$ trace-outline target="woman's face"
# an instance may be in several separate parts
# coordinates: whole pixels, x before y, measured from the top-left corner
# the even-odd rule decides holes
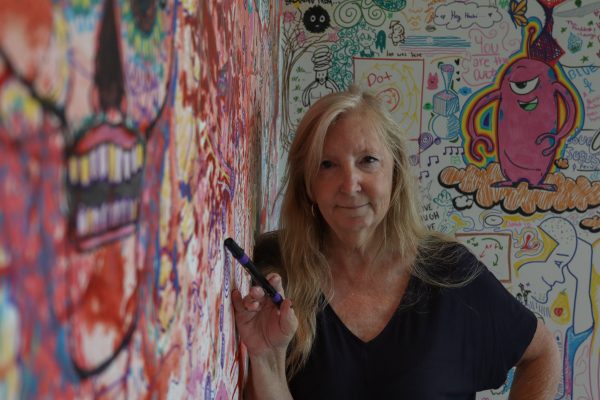
[[[393,157],[381,138],[373,129],[373,125],[364,113],[350,113],[337,121],[329,130],[325,138],[322,157],[318,173],[312,185],[313,199],[317,204],[322,215],[332,232],[340,239],[351,242],[363,243],[371,238],[377,227],[383,219],[389,207],[392,190],[393,168]]]

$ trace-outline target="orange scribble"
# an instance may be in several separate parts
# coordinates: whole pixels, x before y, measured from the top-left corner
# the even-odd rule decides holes
[[[564,158],[560,158],[556,160],[555,159],[554,163],[557,168],[562,169],[568,169],[569,165],[569,163],[568,159]]]
[[[596,232],[600,231],[600,216],[597,215],[590,218],[586,218],[581,221],[579,226],[583,229],[584,229],[588,230],[592,232]]]
[[[465,168],[447,167],[440,172],[439,179],[440,183],[447,187],[452,187],[464,194],[474,194],[474,200],[481,208],[491,208],[499,204],[505,211],[513,213],[517,212],[527,215],[540,211],[548,211],[561,212],[569,210],[576,210],[580,212],[600,205],[600,182],[591,182],[588,178],[580,176],[575,179],[569,178],[560,172],[548,174],[545,183],[555,185],[556,191],[529,189],[526,182],[522,182],[514,187],[494,187],[493,184],[504,180],[498,163],[491,163],[483,169],[471,164]]]

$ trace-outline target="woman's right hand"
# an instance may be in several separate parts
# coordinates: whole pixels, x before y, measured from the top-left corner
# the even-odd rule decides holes
[[[241,293],[235,289],[232,294],[232,299],[234,307],[236,324],[240,337],[247,349],[250,357],[270,356],[276,353],[284,354],[298,326],[298,321],[293,310],[291,301],[285,298],[278,308],[260,286],[252,286],[246,296],[242,298]],[[284,296],[281,277],[277,274],[271,272],[266,278],[279,293]]]

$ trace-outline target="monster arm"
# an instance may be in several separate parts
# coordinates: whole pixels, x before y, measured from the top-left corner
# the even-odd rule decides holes
[[[549,133],[544,133],[536,138],[536,145],[547,139],[553,141],[550,146],[542,151],[543,156],[549,156],[556,148],[559,145],[560,141],[572,131],[575,125],[576,109],[575,101],[572,95],[561,82],[554,82],[553,87],[555,90],[555,96],[561,96],[566,106],[566,115],[564,123],[557,134]]]
[[[478,142],[484,142],[487,151],[490,152],[493,150],[493,144],[490,138],[486,136],[478,134],[475,124],[476,118],[483,108],[491,102],[496,101],[501,99],[501,92],[498,90],[493,90],[476,102],[468,117],[467,127],[467,131],[471,139],[470,148],[470,152],[476,161],[481,161],[483,158],[477,148]]]

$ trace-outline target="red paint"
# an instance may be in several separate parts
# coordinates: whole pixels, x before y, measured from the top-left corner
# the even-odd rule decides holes
[[[134,132],[123,127],[110,125],[106,124],[102,124],[93,128],[84,135],[83,139],[77,142],[75,149],[76,154],[83,154],[103,143],[112,142],[127,150],[131,149],[139,141]]]

